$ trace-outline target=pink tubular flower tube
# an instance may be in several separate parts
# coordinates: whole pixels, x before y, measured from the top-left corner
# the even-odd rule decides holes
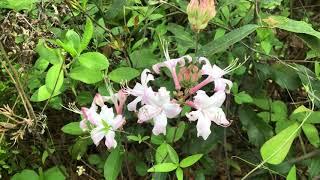
[[[207,58],[201,57],[200,59],[199,57],[199,62],[205,61],[204,62],[206,63],[202,66],[201,73],[202,71],[202,75],[206,75],[208,76],[205,80],[201,82],[197,85],[190,89],[188,93],[193,94],[209,83],[214,82],[215,86],[215,91],[224,91],[229,92],[232,86],[232,82],[229,80],[221,77],[230,72],[232,67],[230,66],[229,68],[229,66],[225,69],[221,69],[221,68],[215,65],[211,65],[211,64]]]

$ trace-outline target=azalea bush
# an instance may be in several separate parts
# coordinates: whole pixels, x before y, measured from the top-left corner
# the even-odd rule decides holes
[[[320,177],[319,125],[320,67],[318,62],[320,46],[320,22],[318,16],[319,7],[313,1],[265,0],[258,1],[198,0],[147,1],[134,0],[92,1],[83,0],[24,1],[7,0],[0,3],[1,61],[0,106],[0,161],[1,177],[14,180],[37,179],[179,179],[316,179]]]

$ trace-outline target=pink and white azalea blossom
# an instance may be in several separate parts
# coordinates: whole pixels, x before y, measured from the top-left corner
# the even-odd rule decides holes
[[[181,111],[181,107],[174,101],[170,100],[170,92],[166,90],[166,88],[165,87],[161,87],[158,92],[153,94],[153,96],[149,96],[148,99],[148,103],[139,109],[138,116],[138,123],[142,123],[148,121],[152,119],[154,123],[154,127],[152,131],[154,135],[165,134],[166,134],[167,118],[173,118],[177,116]]]
[[[160,73],[160,68],[163,67],[167,67],[169,70],[171,74],[175,85],[175,89],[177,90],[181,89],[181,86],[177,76],[176,68],[178,64],[181,67],[185,65],[185,59],[187,59],[189,63],[193,60],[192,59],[191,56],[187,55],[176,59],[170,59],[169,52],[168,54],[168,49],[165,50],[165,55],[166,61],[159,63],[156,64],[152,67],[154,71],[158,74]]]
[[[141,101],[141,105],[145,105],[148,98],[147,97],[153,94],[152,88],[150,87],[148,87],[148,82],[154,80],[154,77],[151,73],[150,75],[150,70],[146,69],[142,72],[141,77],[141,83],[136,83],[136,84],[133,89],[128,89],[127,88],[126,93],[137,97],[131,102],[127,105],[128,110],[131,111],[137,111],[136,108],[137,104]]]
[[[205,61],[204,62],[206,63],[202,66],[201,73],[202,71],[202,75],[207,75],[208,77],[203,81],[197,85],[190,89],[189,93],[192,94],[196,92],[204,86],[212,82],[214,82],[215,87],[214,90],[217,91],[226,91],[228,94],[232,86],[232,82],[230,80],[223,78],[224,75],[230,72],[233,67],[236,64],[233,64],[224,69],[222,69],[219,67],[215,65],[211,65],[211,64],[207,58],[201,57],[200,59],[199,57],[199,62]]]
[[[225,100],[226,96],[225,92],[223,91],[218,91],[213,95],[210,98],[204,91],[200,90],[198,90],[193,102],[188,102],[188,105],[189,104],[197,110],[186,114],[186,115],[190,121],[198,121],[197,124],[197,137],[202,136],[205,141],[211,133],[210,127],[211,125],[211,121],[215,122],[218,125],[226,127],[231,123],[226,119],[226,116],[221,107]]]
[[[93,141],[96,146],[98,146],[100,142],[104,137],[105,139],[105,145],[106,145],[108,149],[117,147],[117,143],[115,139],[115,131],[121,127],[125,122],[124,117],[121,115],[117,115],[115,116],[112,108],[109,108],[105,105],[101,107],[101,111],[98,115],[96,120],[95,121],[97,122],[96,126],[92,130],[90,134]]]

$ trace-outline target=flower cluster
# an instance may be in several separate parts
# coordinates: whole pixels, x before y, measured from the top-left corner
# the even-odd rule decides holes
[[[153,65],[152,69],[155,74],[161,74],[162,67],[166,67],[170,71],[176,91],[172,93],[162,86],[155,92],[149,84],[155,80],[154,74],[148,69],[143,70],[140,81],[132,88],[123,88],[118,93],[107,96],[96,95],[90,108],[82,107],[81,112],[83,119],[80,124],[82,130],[90,130],[91,138],[97,146],[104,137],[105,139],[105,145],[109,148],[113,148],[117,146],[117,142],[115,139],[115,132],[124,125],[125,121],[123,114],[123,110],[127,96],[133,96],[134,98],[131,102],[127,104],[127,110],[137,113],[138,118],[137,123],[151,122],[154,126],[152,130],[153,135],[166,134],[166,129],[169,119],[177,117],[181,112],[181,106],[186,105],[191,107],[195,110],[185,114],[189,121],[197,121],[197,136],[206,140],[211,132],[210,127],[212,122],[224,127],[231,125],[221,107],[232,85],[230,80],[222,77],[234,69],[236,62],[224,69],[219,68],[217,65],[211,65],[208,59],[201,57],[194,62],[192,57],[187,55],[176,59],[170,59],[167,50],[165,53],[166,61]],[[210,83],[214,83],[213,95],[210,96],[204,91],[200,89]],[[113,103],[114,109],[108,107],[105,102]],[[204,77],[202,82],[198,82],[203,75]],[[193,83],[182,83],[190,80]],[[170,97],[174,94],[174,98]]]

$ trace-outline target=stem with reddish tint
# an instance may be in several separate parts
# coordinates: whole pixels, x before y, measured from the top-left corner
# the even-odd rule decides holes
[[[171,73],[174,81],[175,87],[176,90],[180,90],[181,88],[181,86],[176,73],[176,69],[174,68],[172,68]]]

